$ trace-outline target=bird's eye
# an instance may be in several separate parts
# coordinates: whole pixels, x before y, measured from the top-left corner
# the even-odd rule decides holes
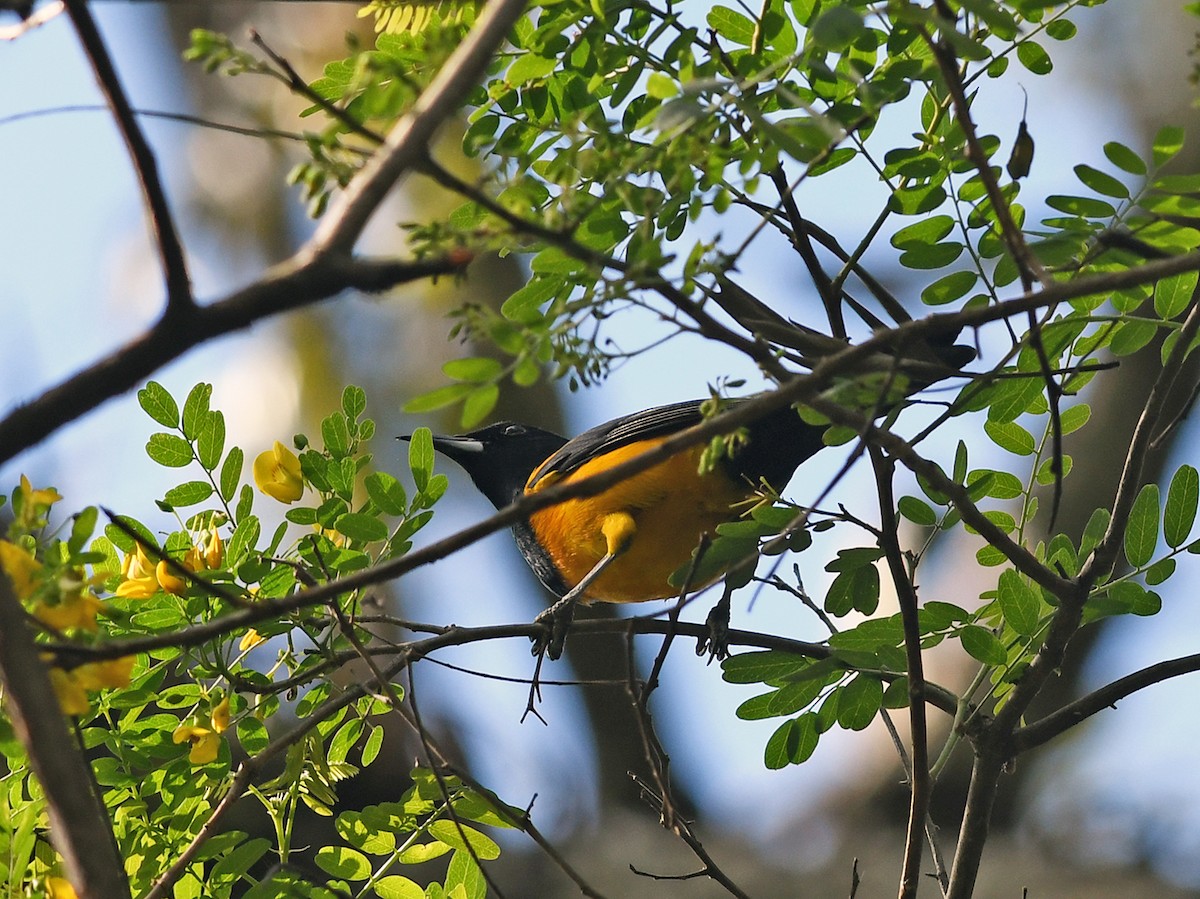
[[[503,432],[504,436],[509,437],[521,436],[527,431],[522,425],[512,424],[506,427]]]

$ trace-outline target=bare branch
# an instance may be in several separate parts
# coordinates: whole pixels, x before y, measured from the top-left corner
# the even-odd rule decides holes
[[[132,160],[154,234],[165,281],[166,301],[164,319],[176,314],[184,314],[194,303],[187,265],[159,174],[155,157],[137,121],[105,45],[88,8],[86,0],[65,0],[66,8],[92,66],[98,84],[106,99]]]
[[[391,130],[384,145],[334,201],[313,238],[311,253],[350,253],[367,223],[401,175],[415,167],[423,157],[432,138],[441,125],[461,104],[466,95],[484,75],[496,51],[524,12],[527,0],[489,0],[467,37],[453,53],[410,111]]]
[[[1141,690],[1175,677],[1200,671],[1200,654],[1194,654],[1157,663],[1121,678],[1082,697],[1028,726],[1018,729],[1013,736],[1013,748],[1016,753],[1024,752],[1047,742],[1091,716],[1106,709],[1114,708],[1117,702]]]
[[[336,256],[326,256],[300,264],[294,259],[275,267],[259,280],[210,305],[193,307],[187,316],[166,316],[141,336],[46,391],[31,403],[15,408],[0,423],[0,461],[5,461],[33,446],[68,423],[96,408],[100,404],[134,387],[158,369],[208,340],[237,331],[272,315],[305,307],[349,289],[376,291],[408,281],[461,271],[468,259],[458,257],[410,262],[399,260],[366,260]]]
[[[906,835],[906,843],[899,892],[900,899],[916,899],[921,877],[921,862],[925,828],[933,785],[930,777],[924,679],[920,627],[918,619],[919,603],[898,538],[899,523],[896,516],[896,506],[893,486],[894,465],[877,447],[871,446],[870,452],[875,475],[881,515],[880,541],[896,591],[903,629],[907,665],[911,743],[910,806]]]

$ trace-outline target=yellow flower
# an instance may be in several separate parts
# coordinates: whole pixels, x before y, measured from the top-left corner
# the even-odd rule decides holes
[[[128,579],[136,579],[153,578],[155,570],[155,563],[147,556],[143,547],[140,543],[135,545],[134,552],[126,554],[122,567],[122,576]]]
[[[69,880],[65,878],[56,876],[51,876],[46,879],[47,899],[78,899],[77,894]]]
[[[187,586],[186,581],[175,573],[165,559],[159,561],[155,569],[155,579],[158,585],[165,591],[177,596],[182,596],[186,592]]]
[[[53,504],[62,500],[62,496],[53,488],[44,488],[35,490],[27,476],[23,474],[20,477],[20,490],[23,501],[23,508],[32,509],[40,506],[46,508]]]
[[[49,677],[53,688],[57,696],[61,709],[65,715],[73,716],[86,714],[90,708],[86,692],[73,675],[60,668],[54,667],[49,670]]]
[[[172,735],[173,743],[178,744],[185,742],[190,742],[189,762],[196,766],[208,764],[215,760],[219,750],[221,739],[217,734],[207,728],[191,725],[181,725],[175,729]]]
[[[230,700],[227,694],[213,709],[210,716],[212,727],[216,733],[220,734],[228,729],[230,722]]]
[[[159,591],[159,584],[154,577],[148,578],[139,578],[127,580],[121,583],[115,592],[115,596],[128,598],[143,599],[154,596]]]
[[[0,540],[0,569],[8,578],[17,597],[23,599],[30,597],[35,585],[35,576],[42,566],[26,549],[6,540]]]
[[[304,487],[299,458],[280,442],[276,441],[272,450],[267,451],[257,456],[252,466],[253,478],[260,491],[283,503],[289,504],[298,500],[303,495]]]
[[[44,624],[56,630],[61,631],[71,628],[78,628],[93,632],[97,631],[96,616],[103,608],[103,603],[89,591],[77,591],[62,596],[57,603],[52,605],[42,601],[37,603],[33,610],[34,616]]]
[[[161,588],[156,576],[157,564],[147,556],[143,547],[138,543],[133,552],[126,554],[121,572],[124,579],[115,592],[116,596],[125,598],[144,599],[154,596]]]
[[[264,642],[265,638],[258,633],[254,628],[249,628],[239,642],[239,650],[244,652]]]
[[[122,688],[129,685],[132,668],[135,660],[135,656],[126,656],[106,661],[86,663],[77,667],[71,673],[75,682],[85,690],[92,691],[108,688]]]
[[[205,565],[210,569],[215,569],[220,567],[224,558],[224,551],[223,542],[218,531],[213,527],[208,543],[205,548],[203,557]]]

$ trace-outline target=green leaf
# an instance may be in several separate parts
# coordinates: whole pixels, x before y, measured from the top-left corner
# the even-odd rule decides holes
[[[473,390],[466,396],[461,413],[461,422],[463,427],[467,429],[473,428],[485,419],[493,410],[499,398],[500,392],[499,385],[492,383],[480,386]]]
[[[241,448],[236,446],[231,448],[221,468],[219,479],[221,497],[226,502],[230,502],[236,493],[241,476],[244,459],[244,454]]]
[[[1033,437],[1027,429],[1013,422],[986,421],[983,428],[987,434],[997,446],[1011,453],[1022,456],[1033,455],[1036,445]]]
[[[501,306],[501,315],[508,320],[522,324],[533,324],[542,318],[540,307],[556,297],[566,284],[566,280],[561,277],[535,277],[527,284],[511,295]]]
[[[1063,435],[1072,433],[1083,427],[1091,418],[1091,410],[1087,403],[1080,402],[1063,410],[1060,417]]]
[[[1133,504],[1124,537],[1124,546],[1126,558],[1132,567],[1141,568],[1150,562],[1157,545],[1159,534],[1160,508],[1160,497],[1158,485],[1151,483],[1143,486]]]
[[[345,513],[336,520],[336,530],[352,540],[367,543],[384,540],[388,535],[388,528],[386,524],[373,516],[360,513]]]
[[[1173,126],[1165,126],[1158,131],[1153,141],[1152,148],[1153,163],[1156,168],[1160,168],[1181,151],[1184,145],[1184,131],[1181,127]]]
[[[946,267],[956,261],[964,250],[963,244],[952,241],[907,250],[900,255],[899,262],[904,267],[917,270],[933,270]]]
[[[926,527],[933,527],[937,521],[937,517],[932,507],[919,498],[911,496],[903,496],[898,503],[898,510],[901,515],[916,524]]]
[[[466,383],[454,383],[422,394],[408,401],[403,408],[406,413],[421,413],[440,409],[460,401],[474,389],[473,385]]]
[[[1195,467],[1185,464],[1176,471],[1169,486],[1163,518],[1163,533],[1168,546],[1175,550],[1187,542],[1196,518],[1198,503],[1200,499],[1200,474]]]
[[[260,859],[264,856],[271,846],[270,841],[264,838],[255,838],[237,846],[224,855],[213,867],[208,876],[214,879],[230,877],[238,878],[243,875]]]
[[[200,383],[193,387],[185,401],[182,417],[182,427],[184,436],[190,440],[196,439],[209,411],[212,392],[212,384]]]
[[[165,467],[178,468],[187,466],[194,461],[191,444],[186,440],[178,435],[160,432],[151,435],[146,445],[146,453],[152,460]]]
[[[369,730],[367,739],[364,744],[361,756],[361,765],[365,768],[372,764],[379,754],[382,744],[384,736],[384,728],[377,725],[369,725]]]
[[[838,4],[827,9],[819,15],[810,27],[809,33],[813,42],[822,48],[838,51],[845,49],[865,31],[866,27],[861,13],[846,5]]]
[[[350,450],[351,441],[347,419],[344,414],[336,410],[321,421],[321,430],[324,447],[333,459],[339,460],[347,456]]]
[[[883,698],[883,685],[878,679],[859,674],[855,677],[842,689],[837,709],[837,720],[839,725],[845,729],[855,731],[863,730],[870,724],[881,707]]]
[[[1200,273],[1193,271],[1162,279],[1154,287],[1154,307],[1159,316],[1165,319],[1173,319],[1185,310],[1191,303]]]
[[[1137,153],[1128,147],[1118,142],[1113,141],[1105,144],[1103,150],[1109,161],[1127,173],[1142,177],[1148,173],[1146,164]]]
[[[789,716],[806,708],[816,700],[826,684],[824,679],[815,677],[784,685],[779,689],[749,699],[740,704],[735,713],[738,718],[744,720],[757,720],[775,717]]]
[[[790,653],[773,650],[747,652],[731,656],[722,662],[723,679],[730,683],[773,683],[804,670],[813,663],[810,659]]]
[[[441,819],[430,824],[428,830],[430,835],[457,850],[466,852],[468,843],[480,859],[489,860],[499,857],[500,850],[497,844],[480,831],[452,820]]]
[[[816,714],[808,713],[783,723],[772,735],[767,742],[764,754],[764,761],[767,768],[774,770],[780,769],[789,764],[801,764],[810,757],[818,744],[819,734]]]
[[[174,507],[187,507],[203,502],[211,496],[213,489],[210,483],[206,481],[193,480],[179,485],[166,491],[164,498],[165,502]]]
[[[1041,601],[1035,590],[1025,583],[1024,579],[1015,569],[1007,569],[1001,573],[997,590],[997,601],[1006,622],[1019,634],[1030,635],[1036,631],[1040,619]]]
[[[88,506],[73,517],[70,536],[68,540],[68,549],[71,554],[76,554],[82,551],[85,545],[91,538],[96,526],[99,512],[96,506]],[[103,551],[97,547],[92,551]]]
[[[1177,564],[1175,558],[1164,558],[1150,566],[1145,573],[1145,577],[1146,581],[1149,586],[1156,586],[1164,582],[1173,575]]]
[[[407,507],[407,497],[403,486],[400,481],[390,474],[383,472],[371,472],[364,480],[364,486],[369,497],[384,514],[395,516],[403,515]]]
[[[748,48],[753,40],[755,28],[754,22],[743,14],[727,7],[718,5],[713,7],[708,13],[706,17],[707,24],[721,36],[734,43]]]
[[[162,385],[155,381],[149,381],[137,394],[139,405],[153,420],[168,428],[179,428],[179,412],[177,404],[170,394]]]
[[[958,300],[972,290],[978,281],[978,273],[973,270],[964,270],[946,275],[928,285],[921,293],[921,301],[927,305],[943,305]]]
[[[220,462],[221,456],[223,452],[226,433],[224,415],[219,411],[210,411],[202,417],[199,427],[199,432],[196,438],[197,455],[201,465],[208,471],[215,471]]]
[[[315,860],[317,865],[332,876],[352,881],[365,880],[370,876],[372,867],[368,858],[362,853],[349,847],[333,846],[322,846],[316,851]]]
[[[1003,644],[991,631],[977,625],[968,625],[963,627],[959,634],[964,650],[975,659],[983,663],[994,667],[1004,665],[1007,660],[1007,653]]]
[[[427,428],[422,427],[415,430],[409,440],[409,468],[418,491],[424,491],[432,475],[434,464],[434,450],[431,431]]]
[[[1108,219],[1116,216],[1116,208],[1106,201],[1091,197],[1082,197],[1063,195],[1052,195],[1046,198],[1047,205],[1056,210],[1070,214],[1095,219]]]
[[[1113,334],[1110,344],[1110,348],[1114,355],[1121,356],[1131,355],[1140,350],[1153,340],[1159,327],[1156,322],[1143,319],[1137,320],[1128,320],[1119,324]]]
[[[1071,39],[1077,32],[1077,28],[1074,23],[1067,19],[1058,19],[1048,23],[1045,30],[1047,35],[1055,40],[1064,41]]]
[[[488,383],[499,377],[503,370],[502,364],[496,359],[485,357],[470,357],[448,361],[442,367],[442,372],[453,380],[474,383]]]
[[[848,614],[851,610],[857,610],[865,614],[872,614],[878,606],[880,582],[878,570],[871,564],[840,572],[830,587],[825,599],[824,607],[827,612],[838,617]]]
[[[955,221],[950,215],[936,215],[900,228],[892,237],[890,242],[896,248],[902,250],[910,250],[937,244],[950,234],[955,226]]]
[[[1017,46],[1017,58],[1025,68],[1035,75],[1046,75],[1053,69],[1053,64],[1049,56],[1042,46],[1033,40],[1025,40]]]
[[[434,841],[427,843],[410,845],[399,855],[399,861],[404,864],[419,864],[442,856],[451,851],[451,847],[439,841]]]
[[[530,53],[525,53],[517,58],[505,73],[505,81],[511,86],[520,86],[528,82],[543,78],[554,72],[558,65],[558,61],[553,58],[548,58]]]
[[[1118,199],[1128,199],[1130,195],[1128,187],[1118,179],[1102,171],[1085,164],[1079,164],[1074,167],[1075,174],[1083,184],[1102,195]]]
[[[419,884],[406,877],[398,875],[386,875],[373,883],[374,892],[381,899],[426,899],[426,892]]]
[[[349,385],[344,388],[341,401],[343,411],[350,421],[356,421],[366,411],[366,398],[364,389],[355,385]]]

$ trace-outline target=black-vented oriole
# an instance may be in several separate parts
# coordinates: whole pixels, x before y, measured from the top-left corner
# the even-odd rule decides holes
[[[512,528],[520,551],[544,585],[563,600],[537,618],[550,623],[550,637],[535,647],[546,646],[552,658],[558,657],[575,601],[638,602],[671,597],[679,591],[668,580],[690,558],[704,534],[713,534],[717,525],[736,519],[766,483],[777,492],[783,489],[801,463],[823,448],[824,427],[804,422],[794,408],[786,406],[750,423],[735,453],[725,455],[715,467],[701,474],[702,445],[685,450],[591,497],[575,498],[535,512]],[[524,424],[501,422],[463,435],[434,437],[435,448],[461,466],[479,489],[498,509],[550,485],[582,479],[626,461],[703,420],[700,399],[652,408],[609,421],[570,439]]]

